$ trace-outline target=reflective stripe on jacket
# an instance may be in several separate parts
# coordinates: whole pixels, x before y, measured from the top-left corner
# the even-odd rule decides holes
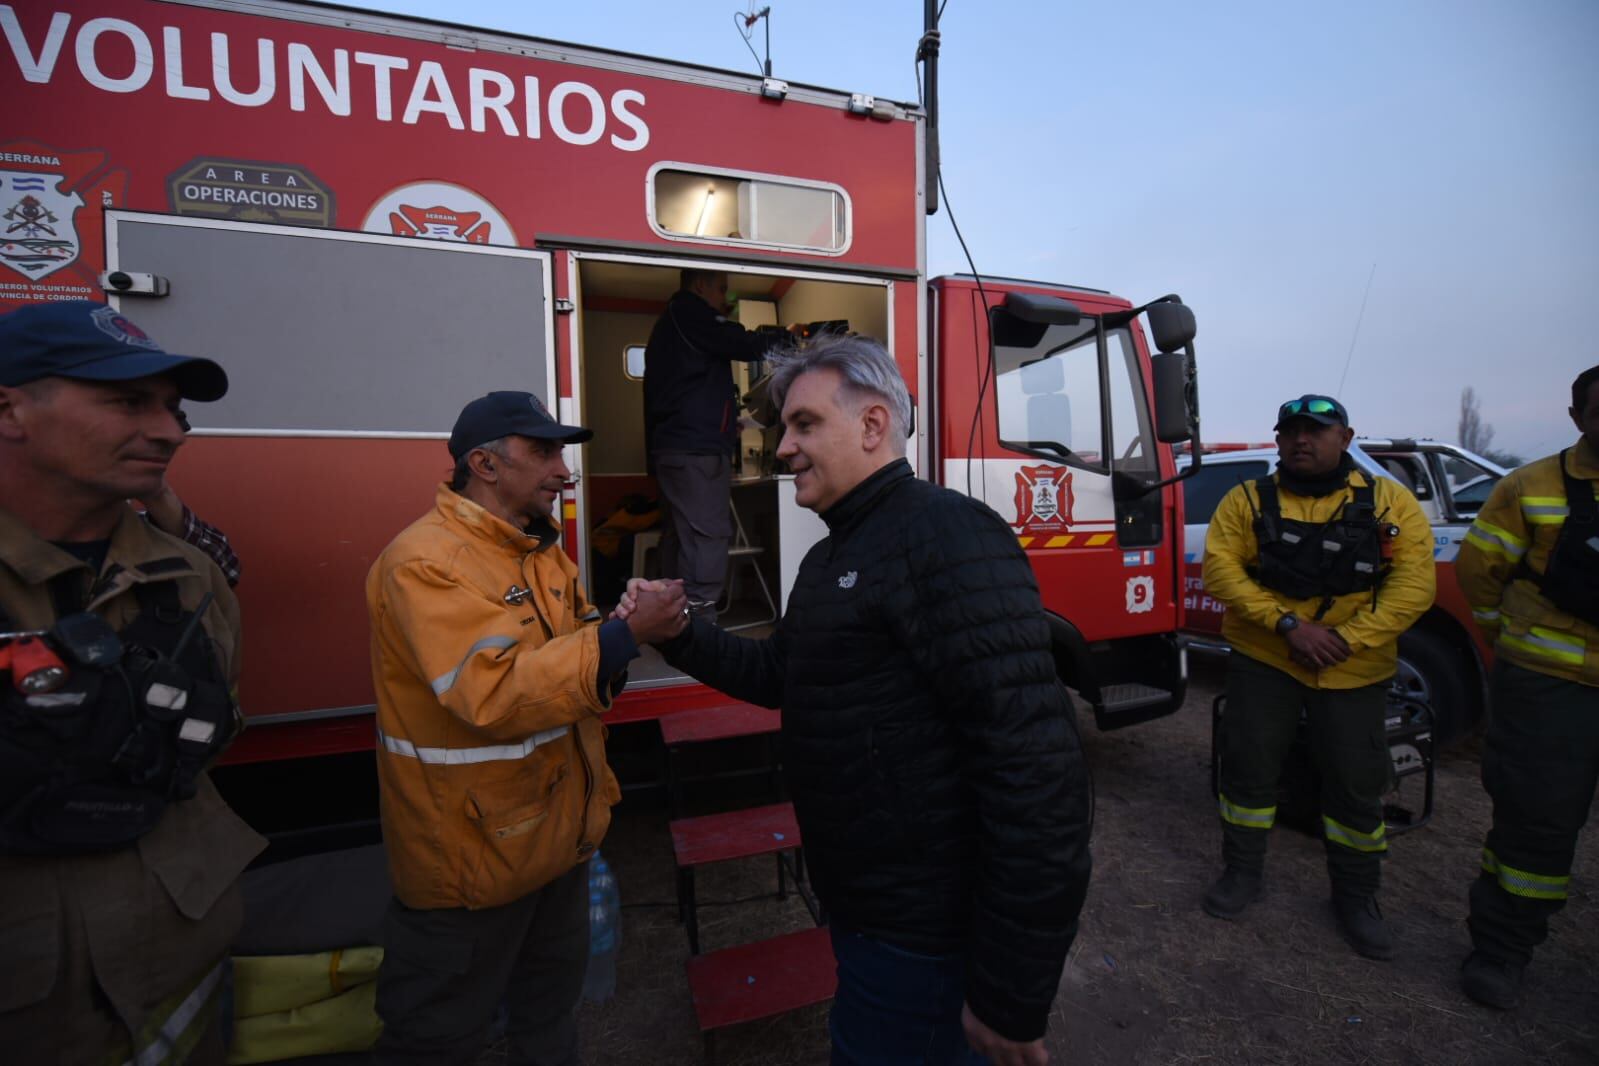
[[[1370,590],[1337,597],[1319,622],[1335,628],[1353,652],[1345,662],[1319,671],[1302,667],[1289,658],[1287,642],[1274,628],[1285,612],[1312,622],[1322,599],[1294,599],[1264,586],[1247,572],[1260,556],[1252,521],[1259,506],[1252,485],[1237,485],[1218,504],[1207,533],[1203,572],[1204,589],[1226,606],[1222,632],[1234,649],[1286,673],[1309,687],[1331,689],[1357,688],[1392,678],[1397,666],[1397,640],[1433,603],[1435,588],[1432,529],[1411,492],[1388,478],[1374,479],[1375,510],[1380,523],[1397,525],[1400,531],[1393,543],[1392,566],[1374,596]],[[1335,519],[1353,495],[1347,488],[1324,497],[1302,497],[1277,482],[1283,517],[1317,525]],[[1351,484],[1364,483],[1366,475],[1357,470],[1350,473]]]
[[[1454,572],[1477,623],[1495,644],[1495,654],[1528,670],[1599,687],[1599,628],[1556,608],[1526,576],[1522,563],[1536,573],[1544,573],[1569,509],[1557,453],[1519,468],[1499,481],[1462,542]],[[1599,457],[1585,439],[1580,439],[1567,458],[1568,471],[1576,478],[1599,482]]]
[[[433,511],[403,531],[382,553],[367,577],[367,597],[372,626],[372,669],[377,696],[383,831],[397,897],[412,908],[492,907],[522,898],[585,860],[603,838],[620,791],[605,761],[602,723],[612,692],[599,687],[598,615],[577,582],[578,568],[556,543],[554,528],[530,536],[441,484]]]

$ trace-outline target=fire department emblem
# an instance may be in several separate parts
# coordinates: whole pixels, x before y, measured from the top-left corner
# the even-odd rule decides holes
[[[443,182],[418,182],[392,190],[369,209],[362,227],[368,232],[478,244],[516,245],[516,238],[504,216],[484,198],[463,187]]]
[[[1021,532],[1038,533],[1064,530],[1071,524],[1074,499],[1071,471],[1063,467],[1041,465],[1022,467],[1016,474],[1015,510],[1016,517],[1012,524]]]
[[[128,176],[126,170],[113,166],[106,152],[94,148],[62,149],[30,138],[0,142],[0,313],[29,303],[70,299],[93,299],[102,296],[95,276],[104,269],[105,217],[103,210],[124,203]]]
[[[76,211],[85,203],[77,192],[62,192],[67,177],[60,173],[32,171],[0,170],[0,262],[30,280],[41,279],[73,263],[78,257],[81,246],[75,226]]]

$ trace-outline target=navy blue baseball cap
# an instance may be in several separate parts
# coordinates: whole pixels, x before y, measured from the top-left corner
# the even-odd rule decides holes
[[[508,435],[518,435],[531,438],[569,443],[580,443],[590,440],[594,434],[589,429],[561,424],[556,421],[540,399],[529,392],[509,391],[495,391],[468,403],[458,417],[449,441],[449,451],[458,461],[474,448]]]
[[[1307,394],[1299,398],[1288,401],[1280,406],[1275,430],[1280,430],[1285,423],[1295,418],[1306,418],[1324,425],[1349,426],[1347,411],[1339,401],[1325,395]]]
[[[34,304],[0,316],[0,386],[18,386],[51,376],[90,381],[124,381],[162,374],[171,375],[185,400],[217,401],[227,392],[228,378],[222,367],[210,359],[170,354],[123,314],[108,305],[86,300],[75,300]]]

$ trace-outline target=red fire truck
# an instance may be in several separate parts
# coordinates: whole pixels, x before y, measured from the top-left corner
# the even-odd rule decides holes
[[[186,501],[230,535],[245,567],[239,593],[247,625],[242,697],[252,725],[229,754],[236,764],[369,750],[374,742],[363,577],[386,541],[426,509],[449,464],[443,441],[462,403],[493,388],[529,388],[597,436],[568,455],[575,475],[564,502],[567,548],[588,573],[634,561],[601,559],[591,531],[626,498],[654,492],[645,471],[639,349],[685,266],[726,270],[745,324],[838,321],[887,343],[918,402],[910,456],[920,475],[983,498],[1010,522],[1033,561],[1056,632],[1060,670],[1107,729],[1173,712],[1183,700],[1181,502],[1170,444],[1194,432],[1193,315],[1173,296],[1142,308],[1098,290],[1006,280],[925,276],[927,113],[914,105],[544,40],[318,5],[257,0],[44,0],[0,5],[0,85],[10,117],[0,148],[0,310],[37,300],[107,297],[171,350],[217,357],[233,380],[226,399],[188,411],[195,430],[172,475]],[[771,460],[772,435],[751,427],[740,455],[731,627],[775,618],[802,556],[824,530]],[[619,721],[661,716],[721,699],[647,655],[612,715]],[[647,533],[631,552],[648,564]]]

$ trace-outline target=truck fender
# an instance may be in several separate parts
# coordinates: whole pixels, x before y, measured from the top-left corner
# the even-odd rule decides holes
[[[1050,628],[1052,653],[1058,675],[1067,686],[1075,690],[1090,703],[1097,703],[1101,698],[1097,674],[1087,642],[1074,624],[1059,615],[1046,611],[1046,617]]]

